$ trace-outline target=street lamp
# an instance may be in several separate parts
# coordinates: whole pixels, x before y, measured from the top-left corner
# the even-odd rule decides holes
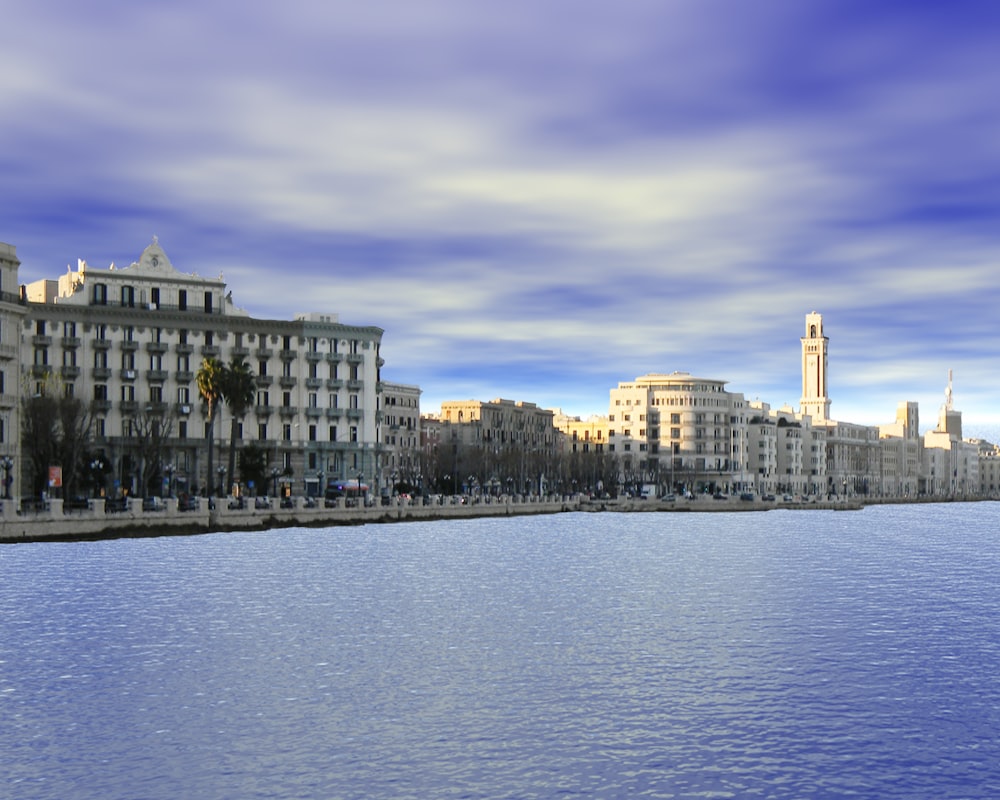
[[[97,490],[99,484],[103,490],[103,471],[105,467],[104,463],[99,457],[90,462],[90,468],[94,485],[95,497]]]
[[[325,477],[325,473],[322,469],[317,473],[318,485],[318,497],[325,498],[326,494]]]
[[[362,493],[363,474],[359,473],[357,477],[357,485],[358,499],[363,506]]]
[[[219,477],[219,494],[220,498],[226,494],[225,489],[225,477],[227,470],[227,466],[222,465],[217,468],[217,470]]]
[[[272,480],[272,495],[277,498],[277,479],[280,474],[280,470],[276,467],[273,467],[270,472]]]
[[[2,468],[4,472],[4,499],[11,499],[10,492],[10,487],[12,480],[10,474],[14,464],[13,460],[8,456],[3,456],[0,460],[0,468]]]
[[[175,469],[173,463],[165,465],[164,470],[167,476],[167,481],[168,497],[173,497],[173,476]]]

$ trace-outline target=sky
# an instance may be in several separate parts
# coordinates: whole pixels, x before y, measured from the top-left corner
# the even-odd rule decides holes
[[[868,424],[891,422],[900,401],[919,401],[922,429],[933,428],[951,369],[966,431],[1000,423],[1000,225],[1000,4],[993,2],[880,2],[876,0],[636,0],[632,2],[427,0],[237,2],[15,0],[4,4],[5,43],[0,52],[0,240],[17,247],[22,282],[57,277],[81,258],[96,268],[135,262],[155,235],[179,271],[225,277],[236,303],[258,318],[287,319],[304,310],[338,314],[342,323],[383,327],[383,379],[421,386],[423,411],[436,411],[444,400],[508,398],[580,415],[607,414],[610,388],[646,373],[682,371],[728,382],[729,389],[776,406],[799,406],[805,314],[820,312],[829,338],[829,391],[833,418]]]

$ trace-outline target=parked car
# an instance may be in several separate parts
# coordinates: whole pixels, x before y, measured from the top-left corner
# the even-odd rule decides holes
[[[676,502],[676,494],[670,493],[665,495],[661,498],[661,502]]]
[[[744,492],[740,494],[740,500],[743,501],[751,502],[755,500],[753,493],[748,492]]]
[[[245,498],[242,496],[231,498],[228,504],[228,508],[232,510],[238,510],[245,509],[247,506]]]
[[[303,497],[303,508],[314,508],[318,507],[318,501],[316,497],[311,496]]]
[[[266,496],[257,496],[254,501],[254,505],[255,509],[271,509],[271,504],[270,499]]]
[[[165,505],[162,498],[153,496],[154,497],[147,497],[143,498],[142,508],[144,512],[153,511],[161,511],[165,509]]]
[[[64,511],[81,510],[86,510],[90,508],[89,500],[85,497],[77,496],[68,498],[64,502],[63,507]]]
[[[200,503],[198,497],[190,495],[183,495],[178,500],[178,511],[196,511],[200,509]]]

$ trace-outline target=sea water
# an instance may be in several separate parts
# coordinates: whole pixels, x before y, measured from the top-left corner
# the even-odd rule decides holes
[[[860,511],[771,511],[762,513],[564,514],[542,517],[409,523],[74,543],[17,544],[0,547],[0,796],[14,800],[233,798],[1000,798],[1000,503],[878,506]]]

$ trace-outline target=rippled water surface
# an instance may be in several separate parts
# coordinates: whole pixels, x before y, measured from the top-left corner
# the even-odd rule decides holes
[[[0,796],[8,798],[521,798],[577,797],[750,798],[997,798],[1000,787],[1000,505],[985,504],[874,507],[861,512],[788,511],[698,514],[567,514],[530,519],[419,523],[81,543],[20,544],[0,547]]]

